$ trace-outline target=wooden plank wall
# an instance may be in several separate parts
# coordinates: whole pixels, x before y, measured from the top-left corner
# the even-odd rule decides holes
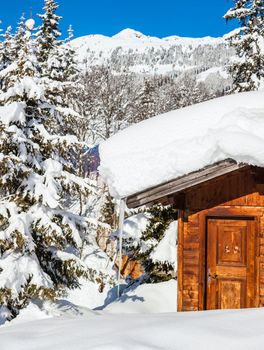
[[[242,216],[255,217],[257,238],[256,236],[256,288],[255,292],[256,296],[255,307],[264,306],[264,194],[264,173],[262,169],[250,167],[221,177],[200,185],[185,192],[185,210],[181,210],[179,214],[178,255],[178,311],[195,311],[204,309],[205,293],[205,256],[206,234],[206,217],[211,216]]]

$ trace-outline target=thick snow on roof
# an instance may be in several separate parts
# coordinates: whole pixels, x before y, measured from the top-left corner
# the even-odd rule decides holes
[[[100,154],[101,160],[100,173],[105,181],[109,185],[112,195],[118,198],[123,198],[173,179],[225,159],[231,158],[237,161],[254,165],[264,166],[264,91],[237,94],[219,98],[171,112],[143,121],[124,130],[115,135],[100,145]]]

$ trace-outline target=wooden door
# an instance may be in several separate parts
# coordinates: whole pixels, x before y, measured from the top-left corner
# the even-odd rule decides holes
[[[206,300],[206,307],[208,310],[213,309],[234,309],[254,307],[254,287],[255,283],[254,272],[255,248],[255,227],[254,220],[248,219],[216,219],[210,218],[207,222],[207,277]]]

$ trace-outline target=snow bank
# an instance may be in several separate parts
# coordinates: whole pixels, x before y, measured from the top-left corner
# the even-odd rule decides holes
[[[64,319],[66,318],[44,320],[7,327],[0,328],[1,350],[46,350],[50,349],[63,350],[119,350],[123,349],[130,350],[194,350],[204,350],[208,349],[221,350],[225,349],[240,350],[258,350],[263,349],[264,337],[263,329],[264,315],[264,309],[249,309],[245,310],[182,313],[133,315],[94,315],[88,318]]]
[[[99,283],[81,278],[79,279],[80,287],[72,290],[68,290],[66,299],[70,302],[79,306],[91,309],[98,307],[104,304],[109,292],[113,286],[111,282],[111,277],[114,281],[116,278],[116,272],[113,267],[113,263],[109,257],[101,249],[97,248],[94,241],[94,244],[90,244],[86,245],[83,249],[82,255],[82,259],[83,263],[87,265],[87,267],[95,270],[100,274],[104,275],[103,284],[103,291]]]
[[[97,283],[81,278],[79,281],[81,285],[81,287],[76,289],[70,290],[68,291],[67,296],[67,300],[74,304],[91,309],[93,309],[100,306],[104,304],[104,302],[107,297],[110,288],[109,284],[108,286],[107,284],[102,292],[99,291],[99,286]]]
[[[264,91],[237,94],[216,99],[167,113],[147,120],[130,127],[118,133],[100,145],[100,153],[101,161],[100,172],[105,182],[109,185],[112,195],[118,198],[125,197],[181,176],[227,158],[232,158],[237,161],[260,166],[264,166]]]
[[[17,317],[10,322],[5,322],[5,327],[13,326],[16,325],[29,322],[34,321],[51,318],[51,317],[53,317],[43,310],[42,310],[35,304],[34,303],[30,303],[26,308],[22,309]]]
[[[125,293],[117,300],[107,306],[104,310],[110,313],[154,313],[175,312],[177,308],[176,304],[177,294],[177,288],[175,279],[170,281],[154,284],[143,284],[129,290]]]
[[[0,326],[7,327],[16,326],[16,325],[30,322],[34,322],[38,320],[54,318],[56,317],[69,318],[83,317],[87,318],[95,315],[98,312],[93,311],[88,308],[76,305],[66,300],[58,300],[54,302],[48,301],[41,302],[41,301],[30,302],[27,307],[21,310],[20,311],[17,317],[10,322],[5,320],[11,316],[10,311],[4,307],[0,308]]]

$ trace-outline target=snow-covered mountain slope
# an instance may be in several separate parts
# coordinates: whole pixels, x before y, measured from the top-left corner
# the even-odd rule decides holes
[[[176,36],[172,36],[164,38],[151,37],[130,29],[126,29],[111,37],[100,35],[90,35],[78,38],[73,41],[73,45],[77,52],[80,63],[88,66],[108,63],[114,71],[121,72],[125,69],[138,73],[155,74],[172,74],[176,76],[182,72],[190,69],[196,75],[213,68],[218,72],[227,65],[234,51],[228,46],[223,38],[214,38],[210,37],[198,38],[185,38]]]

